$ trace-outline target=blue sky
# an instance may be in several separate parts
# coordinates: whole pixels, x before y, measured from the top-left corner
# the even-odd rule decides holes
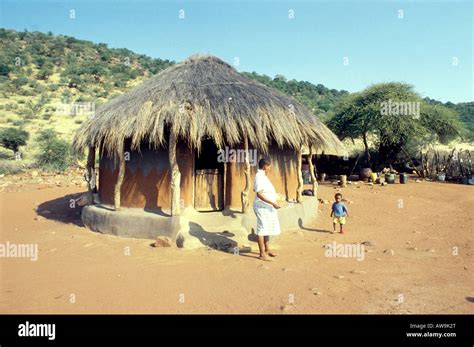
[[[208,53],[216,55],[232,64],[238,57],[239,65],[235,67],[241,71],[254,71],[272,76],[279,73],[290,79],[305,80],[332,88],[358,91],[374,83],[390,81],[402,81],[412,84],[421,95],[452,102],[474,101],[473,82],[473,1],[226,1],[133,1],[129,0],[109,1],[22,1],[0,0],[0,26],[11,29],[48,32],[67,35],[87,40],[106,43],[111,47],[122,47],[154,57],[179,61],[194,53]],[[75,10],[75,19],[70,19],[70,10]],[[180,10],[184,10],[184,19],[179,18]]]

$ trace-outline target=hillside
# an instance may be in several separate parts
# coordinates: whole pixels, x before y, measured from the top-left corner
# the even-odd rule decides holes
[[[31,134],[27,146],[23,147],[24,159],[31,160],[35,152],[35,136],[40,129],[53,128],[68,142],[77,128],[93,110],[90,106],[97,107],[118,95],[139,84],[154,74],[174,64],[174,61],[153,58],[124,49],[109,48],[106,44],[80,40],[67,36],[36,32],[17,32],[13,30],[0,29],[0,128],[13,126],[27,130]],[[324,121],[330,118],[336,105],[341,98],[348,95],[348,91],[331,89],[320,84],[316,85],[305,81],[287,80],[284,76],[278,75],[274,78],[256,73],[242,72],[246,76],[286,93],[303,103]],[[468,137],[474,134],[473,116],[474,110],[474,103],[456,104],[447,103],[446,106],[456,109],[469,130]],[[70,108],[74,104],[84,108],[75,110]],[[440,102],[429,99],[434,103]]]
[[[151,76],[175,63],[169,60],[156,59],[135,53],[127,49],[108,48],[106,44],[80,40],[67,36],[36,32],[18,32],[11,30],[0,29],[0,45],[1,49],[0,62],[0,127],[13,126],[25,129],[31,134],[29,144],[23,149],[27,156],[34,151],[34,138],[39,129],[52,128],[60,133],[66,140],[70,139],[75,129],[86,119],[87,115],[71,112],[67,107],[73,103],[80,103],[86,107],[92,102],[96,107],[135,86]],[[253,79],[291,95],[307,106],[317,115],[323,119],[329,118],[336,102],[349,92],[329,89],[322,85],[314,85],[308,82],[289,80],[279,74],[273,78],[253,72],[244,74]]]
[[[34,137],[39,129],[51,128],[59,132],[65,140],[69,140],[75,129],[87,118],[87,112],[71,109],[74,102],[87,108],[91,105],[96,107],[120,94],[174,63],[168,60],[156,59],[134,53],[126,49],[113,49],[102,43],[96,44],[66,36],[47,34],[36,32],[22,32],[0,29],[0,127],[13,126],[26,129],[31,134],[29,143],[24,150],[28,160],[34,147]]]

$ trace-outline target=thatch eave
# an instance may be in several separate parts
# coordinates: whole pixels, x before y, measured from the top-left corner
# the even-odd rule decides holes
[[[125,139],[131,139],[132,149],[139,149],[141,144],[147,143],[154,148],[167,144],[166,132],[171,132],[191,147],[199,150],[202,138],[207,136],[213,139],[218,146],[239,146],[246,135],[250,145],[263,152],[267,151],[270,144],[275,143],[280,147],[289,147],[297,150],[307,143],[328,152],[344,153],[343,145],[331,131],[305,107],[286,95],[241,75],[228,64],[213,56],[204,56],[190,59],[160,72],[132,90],[119,96],[98,108],[94,117],[86,121],[76,132],[73,142],[74,151],[80,152],[91,146],[98,148],[109,155],[113,155]]]

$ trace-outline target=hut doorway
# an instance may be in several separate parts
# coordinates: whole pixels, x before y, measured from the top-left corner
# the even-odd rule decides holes
[[[212,139],[205,139],[201,144],[201,149],[200,153],[195,152],[194,165],[195,172],[194,193],[194,208],[199,211],[219,211],[224,209],[224,162],[218,162],[218,148]]]

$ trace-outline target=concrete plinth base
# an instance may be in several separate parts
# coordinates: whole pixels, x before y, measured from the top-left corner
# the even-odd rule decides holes
[[[220,212],[198,212],[190,208],[183,210],[180,216],[173,216],[161,211],[145,211],[141,209],[123,208],[119,211],[114,211],[110,206],[96,205],[84,206],[82,213],[82,220],[85,226],[94,231],[124,237],[155,239],[159,236],[169,236],[177,246],[190,249],[208,246],[211,247],[224,249],[248,243],[256,225],[256,217],[251,207],[248,213],[243,214],[239,212],[226,209]],[[317,216],[318,210],[318,200],[314,197],[304,197],[302,203],[284,203],[282,208],[278,210],[279,221],[283,232],[288,229],[301,228]]]

